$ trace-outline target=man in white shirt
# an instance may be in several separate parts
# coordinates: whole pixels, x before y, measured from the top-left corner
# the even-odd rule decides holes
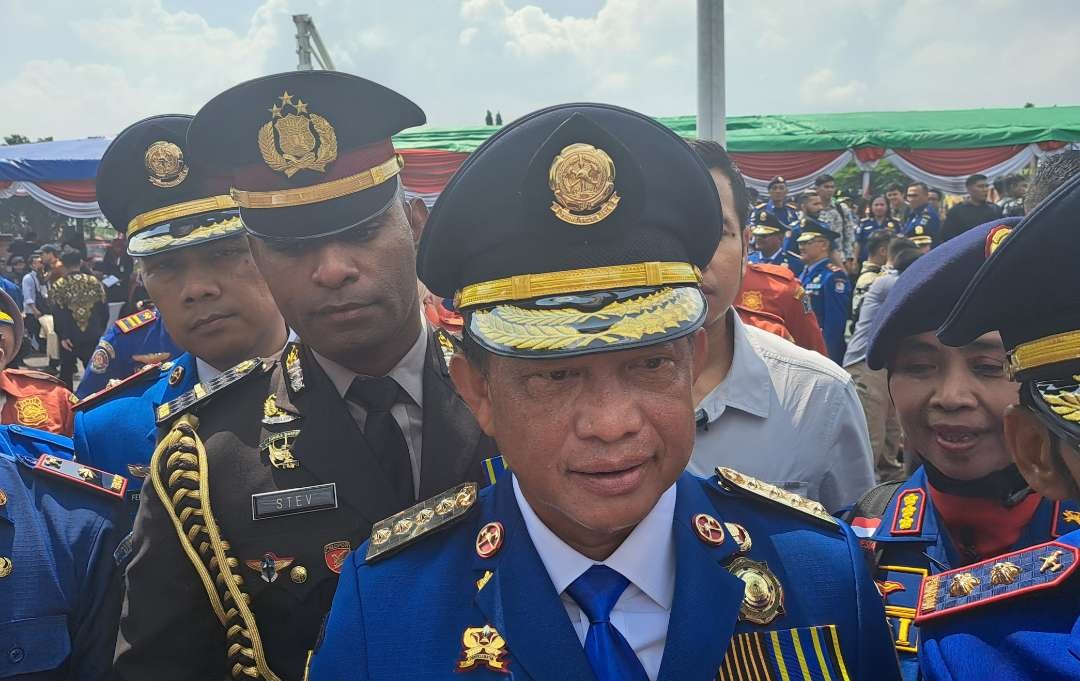
[[[743,669],[765,678],[898,679],[882,607],[853,534],[816,504],[725,468],[707,481],[685,472],[694,440],[693,378],[708,353],[704,298],[697,275],[721,240],[722,208],[707,170],[679,138],[647,116],[604,105],[565,105],[546,109],[513,122],[473,155],[442,195],[421,239],[417,272],[433,294],[454,299],[464,318],[464,352],[453,356],[450,373],[483,430],[494,438],[511,471],[477,495],[474,484],[460,485],[374,525],[370,541],[347,559],[308,679],[448,679],[455,671],[561,681],[687,681],[740,678]]]
[[[827,358],[743,323],[731,309],[733,291],[738,291],[745,260],[746,238],[742,217],[747,199],[743,182],[723,148],[714,142],[695,140],[690,144],[709,168],[724,206],[724,236],[703,274],[703,286],[709,306],[709,318],[704,325],[709,337],[709,357],[694,380],[698,433],[688,471],[705,476],[718,466],[730,467],[823,504],[831,512],[853,503],[875,483],[866,420],[850,376]]]

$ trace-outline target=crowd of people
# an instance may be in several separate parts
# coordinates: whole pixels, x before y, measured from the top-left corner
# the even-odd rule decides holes
[[[0,302],[0,588],[0,677],[47,679],[443,679],[467,672],[490,678],[665,681],[696,679],[1080,679],[1077,631],[1080,549],[1080,324],[1061,279],[1078,255],[1071,222],[1080,206],[1080,151],[1047,156],[1030,178],[1003,178],[994,204],[987,176],[971,175],[963,201],[945,209],[941,193],[917,181],[863,201],[837,200],[835,178],[824,174],[792,203],[784,177],[772,178],[766,201],[756,201],[723,145],[681,138],[644,114],[601,104],[543,108],[504,127],[466,161],[431,208],[402,192],[392,135],[426,121],[421,107],[393,90],[343,72],[307,71],[266,76],[225,90],[193,115],[161,115],[135,122],[115,137],[101,161],[95,186],[101,211],[123,236],[109,258],[145,289],[110,323],[107,272],[76,249],[49,245],[13,257]],[[56,377],[18,367],[21,344],[56,344]],[[85,364],[77,398],[69,392],[76,359]]]

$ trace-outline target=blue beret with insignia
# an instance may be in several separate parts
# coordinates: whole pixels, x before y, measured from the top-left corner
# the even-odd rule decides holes
[[[986,223],[970,229],[918,258],[901,274],[878,311],[870,332],[867,359],[867,366],[876,370],[888,366],[892,361],[900,341],[907,337],[937,329],[949,314],[965,287],[985,260],[985,243],[988,234],[998,226],[1015,224],[1018,219],[1004,219]]]

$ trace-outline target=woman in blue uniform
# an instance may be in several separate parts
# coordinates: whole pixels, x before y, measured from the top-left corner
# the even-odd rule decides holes
[[[890,216],[888,203],[884,195],[877,195],[870,201],[867,217],[862,219],[855,233],[857,260],[860,265],[865,261],[869,254],[867,250],[867,240],[872,233],[882,229],[896,235],[900,230],[900,223]]]
[[[866,363],[873,369],[887,368],[890,392],[904,431],[907,456],[917,456],[922,462],[907,481],[880,484],[859,501],[849,518],[865,548],[874,555],[877,580],[906,679],[919,679],[917,656],[919,637],[914,622],[920,584],[925,576],[968,565],[992,556],[1045,541],[1068,532],[1067,521],[1078,508],[1071,502],[1053,502],[1033,493],[1013,463],[1004,439],[1003,420],[1005,409],[1017,400],[1017,386],[1005,375],[1005,350],[998,332],[987,333],[958,348],[944,346],[934,334],[983,260],[987,234],[999,223],[989,223],[973,229],[921,257],[900,277],[881,311],[872,334]]]

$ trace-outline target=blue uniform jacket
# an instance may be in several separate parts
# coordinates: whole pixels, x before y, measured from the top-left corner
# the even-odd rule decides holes
[[[877,526],[868,537],[879,556],[875,579],[885,600],[885,611],[890,624],[905,680],[912,681],[920,678],[918,669],[919,629],[914,623],[921,581],[925,577],[965,563],[942,526],[930,495],[925,470],[920,466],[910,479],[897,488]],[[1017,549],[1041,543],[1060,536],[1078,523],[1070,519],[1080,506],[1072,502],[1057,502],[1042,499],[1031,521],[1012,548]],[[879,519],[860,519],[852,520],[858,533],[868,525],[862,521],[875,522]],[[901,526],[905,516],[911,519],[910,527]]]
[[[1060,681],[1080,679],[1080,554],[1080,530],[1075,530],[1050,543],[1003,555],[962,569],[979,581],[967,596],[953,596],[949,592],[952,581],[962,573],[943,573],[938,582],[925,585],[934,595],[935,616],[927,619],[925,608],[920,613],[922,644],[918,654],[924,677],[930,681],[1019,681],[1023,680]],[[1017,568],[1016,580],[1006,586],[995,586],[993,574],[1005,562]]]
[[[899,230],[899,223],[891,218],[886,218],[884,222],[880,223],[872,218],[864,218],[855,230],[855,240],[860,246],[859,259],[859,263],[864,262],[869,255],[866,250],[867,242],[871,234],[877,231],[886,231],[896,235]]]
[[[0,425],[0,583],[0,678],[95,681],[110,678],[121,599],[114,568],[113,553],[122,536],[115,519],[124,506],[117,498],[99,490],[88,489],[81,481],[61,478],[51,472],[34,468],[41,453],[69,460],[73,451],[70,438],[24,427]]]
[[[105,388],[110,380],[126,378],[145,365],[174,359],[183,353],[170,337],[158,313],[152,309],[145,312],[153,314],[153,319],[126,332],[122,323],[138,315],[132,315],[109,326],[94,351],[75,394],[80,399]]]
[[[132,518],[137,510],[140,490],[156,443],[156,411],[158,406],[175,398],[194,387],[198,380],[195,357],[185,352],[173,362],[153,368],[125,383],[117,386],[85,406],[76,404],[73,435],[76,458],[88,465],[110,471],[115,471],[129,478],[127,494],[130,513]],[[170,386],[170,376],[180,373],[180,380]]]
[[[853,291],[846,273],[829,259],[825,258],[807,267],[801,275],[801,282],[809,297],[824,338],[829,358],[841,365],[847,345],[844,336],[844,329],[849,317]]]
[[[759,251],[751,251],[748,255],[748,262],[754,264],[765,263],[786,266],[796,277],[800,276],[804,269],[804,265],[799,254],[782,248],[770,257],[766,257]]]
[[[735,668],[769,669],[773,679],[898,679],[898,672],[881,603],[855,538],[846,524],[829,525],[795,511],[724,490],[716,483],[685,474],[678,481],[673,531],[676,556],[676,585],[659,681],[688,681],[746,678]],[[367,543],[350,555],[343,568],[321,645],[315,652],[310,681],[451,679],[462,656],[465,629],[490,625],[505,639],[507,673],[483,668],[470,673],[473,679],[594,681],[581,644],[526,529],[509,480],[505,477],[484,491],[471,511],[446,531],[422,539],[393,557],[367,564],[364,559]],[[765,562],[784,590],[784,613],[766,626],[739,620],[746,586],[726,569],[740,550],[728,531],[718,546],[704,543],[691,525],[699,512],[743,526],[753,540],[745,558]],[[491,521],[503,524],[502,549],[487,559],[476,551],[478,530]]]
[[[793,204],[784,204],[780,206],[776,206],[770,198],[767,202],[757,204],[754,208],[754,213],[761,210],[764,210],[774,215],[789,229],[793,229],[797,227],[799,223],[798,210]],[[750,223],[754,224],[755,222],[752,218]]]
[[[940,217],[937,211],[928,204],[920,208],[912,211],[905,222],[903,236],[908,237],[915,236],[928,235],[932,237],[934,246],[939,243]]]

